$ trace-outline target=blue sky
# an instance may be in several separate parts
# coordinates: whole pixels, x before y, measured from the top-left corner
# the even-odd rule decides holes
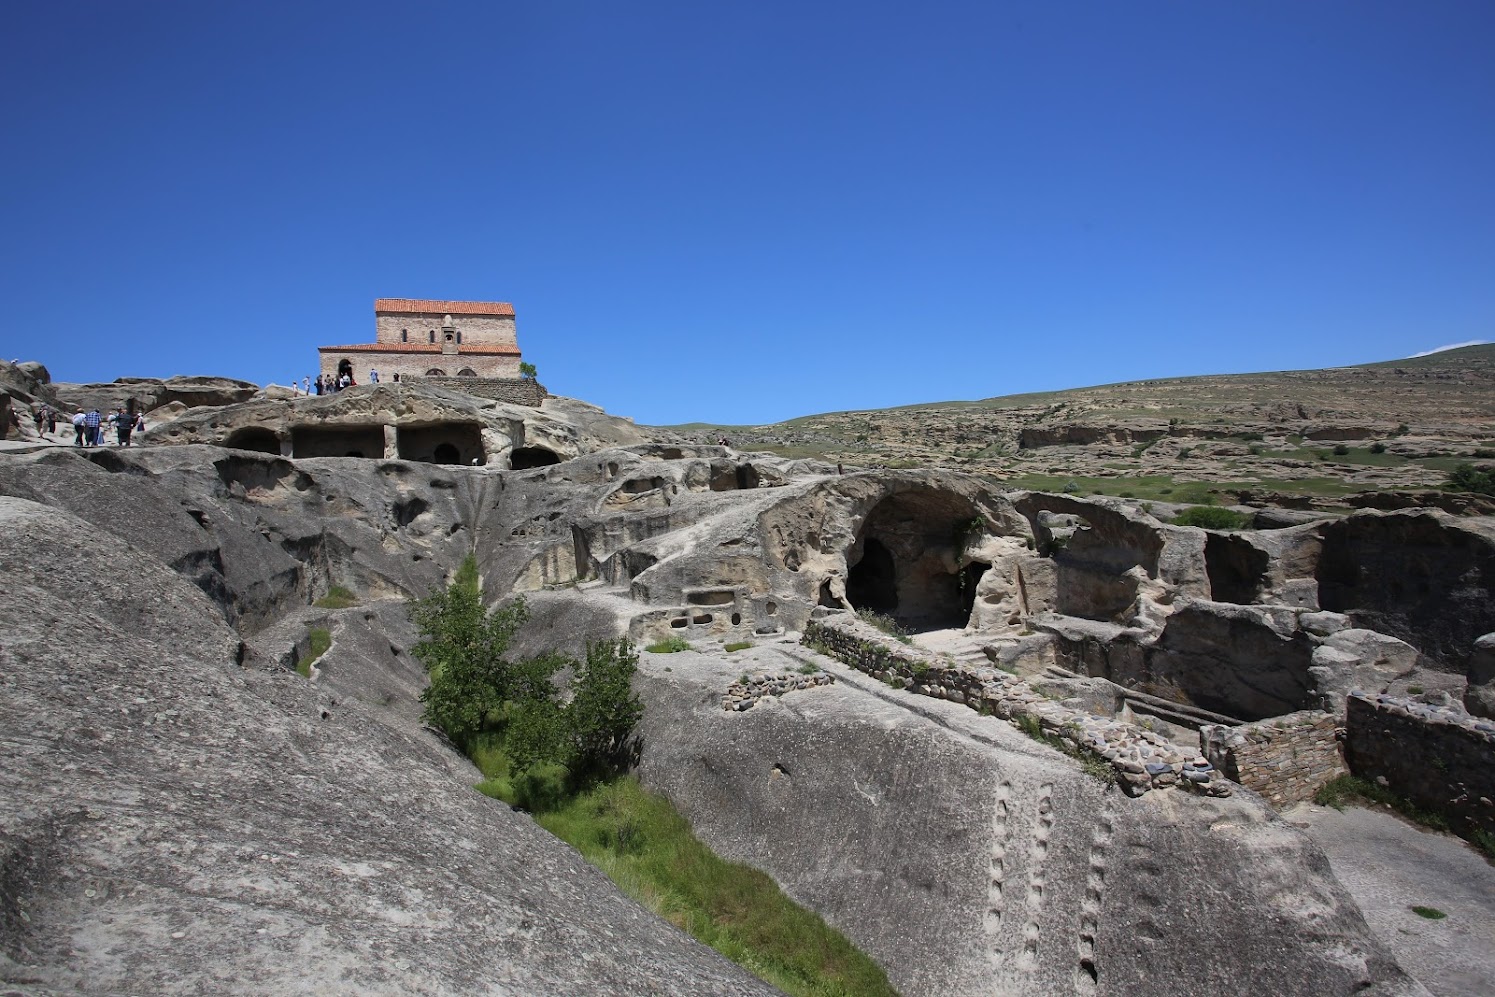
[[[1487,2],[1005,3],[273,3],[16,0],[1,6],[0,297],[0,354],[45,362],[58,381],[216,373],[265,383],[315,373],[316,345],[372,340],[374,298],[394,296],[512,301],[522,347],[549,388],[647,423],[772,421],[815,412],[981,397],[1158,376],[1317,367],[1384,360],[1495,334],[1495,5]]]

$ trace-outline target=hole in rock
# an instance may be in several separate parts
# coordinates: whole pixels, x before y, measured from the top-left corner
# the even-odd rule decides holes
[[[1211,597],[1214,601],[1239,604],[1249,604],[1255,602],[1266,583],[1270,559],[1266,551],[1257,548],[1239,536],[1209,533],[1206,541],[1205,552],[1206,568],[1211,588]]]
[[[710,624],[713,620],[713,616],[710,614],[698,614],[693,617],[691,621],[694,624],[699,625]]]
[[[733,613],[731,616],[731,624],[734,626],[741,626],[742,618],[740,613]]]
[[[314,427],[308,426],[292,427],[292,450],[295,458],[324,457],[344,457],[354,453],[360,456],[367,454],[382,458],[384,454],[384,434],[382,425],[358,426]]]
[[[561,457],[553,451],[547,448],[538,446],[516,447],[510,454],[510,468],[514,470],[527,470],[561,463]]]
[[[688,598],[689,602],[694,605],[710,606],[727,605],[734,601],[735,596],[732,590],[715,590],[691,593]]]
[[[681,617],[670,620],[670,626],[677,629],[686,627],[689,622],[686,618]]]
[[[465,465],[486,463],[486,453],[482,443],[480,426],[476,423],[447,422],[415,426],[401,426],[397,428],[397,449],[400,459],[436,464]]]
[[[966,527],[978,514],[971,501],[957,494],[926,488],[918,488],[888,496],[871,509],[860,527],[857,542],[848,553],[847,599],[853,607],[891,615],[912,629],[932,629],[964,625],[969,618],[975,586],[964,582],[979,578],[984,565],[974,566],[974,574],[968,576],[964,567],[951,571],[950,564],[959,562]]]
[[[247,450],[277,455],[281,453],[279,440],[273,430],[262,427],[248,427],[234,432],[225,440],[224,446],[233,449]]]

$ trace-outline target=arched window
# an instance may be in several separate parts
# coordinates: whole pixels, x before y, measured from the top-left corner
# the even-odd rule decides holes
[[[437,377],[442,377],[446,376],[445,371],[439,368],[431,368],[426,372],[426,376]]]
[[[408,330],[402,328],[401,333],[401,343],[408,343]]]
[[[462,334],[459,329],[456,333],[456,342],[459,346],[462,341]]]
[[[476,377],[477,375],[476,371],[469,367],[465,367],[458,371],[457,376],[460,377]]]
[[[435,342],[435,330],[430,330],[428,333],[429,339],[429,343],[434,344]]]

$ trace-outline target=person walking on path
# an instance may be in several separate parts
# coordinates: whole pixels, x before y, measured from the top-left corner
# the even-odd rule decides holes
[[[85,415],[82,409],[78,408],[71,420],[75,431],[75,441],[74,445],[81,447],[86,445],[84,440],[85,432]]]
[[[102,421],[100,413],[96,408],[90,410],[84,418],[85,437],[85,446],[96,447],[100,445],[102,441],[101,425]]]
[[[114,417],[117,437],[117,445],[123,447],[130,446],[131,436],[134,425],[136,419],[121,406]]]

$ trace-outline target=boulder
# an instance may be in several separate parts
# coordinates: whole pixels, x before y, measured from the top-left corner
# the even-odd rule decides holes
[[[1373,693],[1385,691],[1392,682],[1414,671],[1419,664],[1419,654],[1416,648],[1394,637],[1364,629],[1344,629],[1333,633],[1314,649],[1309,675],[1312,685],[1308,692],[1309,700],[1326,712],[1343,714],[1347,694],[1355,689]]]
[[[1495,633],[1484,634],[1476,640],[1468,660],[1467,673],[1468,684],[1463,697],[1464,706],[1470,713],[1495,720]]]

